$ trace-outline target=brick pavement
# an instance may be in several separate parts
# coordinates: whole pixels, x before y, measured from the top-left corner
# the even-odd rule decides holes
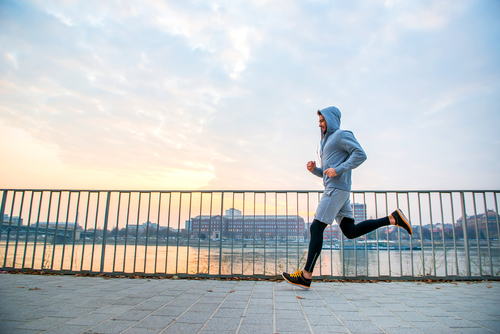
[[[0,279],[0,333],[207,333],[411,333],[500,333],[500,282],[419,283],[415,282],[342,283],[336,282],[314,282],[310,291],[295,288],[284,282],[250,281],[129,279],[90,277],[24,275],[1,274]]]

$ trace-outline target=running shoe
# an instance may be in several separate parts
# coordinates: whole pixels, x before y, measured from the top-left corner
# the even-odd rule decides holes
[[[282,275],[285,280],[289,283],[293,285],[298,286],[302,288],[307,290],[310,289],[311,281],[313,280],[309,279],[306,279],[303,275],[302,271],[298,269],[295,273],[291,274],[290,274],[283,272]]]
[[[396,225],[403,228],[411,235],[413,234],[413,233],[410,222],[408,220],[400,209],[398,209],[392,213],[392,215],[396,220]]]

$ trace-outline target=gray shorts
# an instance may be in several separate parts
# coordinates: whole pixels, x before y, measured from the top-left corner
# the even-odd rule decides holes
[[[332,189],[325,189],[323,194],[318,205],[314,218],[320,221],[329,225],[332,224],[336,218],[339,225],[343,217],[354,219],[352,208],[350,200],[350,191],[341,190],[336,188]]]

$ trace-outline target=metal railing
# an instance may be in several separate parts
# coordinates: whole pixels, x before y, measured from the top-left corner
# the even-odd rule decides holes
[[[0,266],[4,270],[42,270],[50,272],[128,275],[132,274],[210,277],[276,277],[283,271],[293,271],[305,265],[309,238],[308,225],[312,222],[322,191],[121,191],[75,190],[34,190],[4,189],[0,191],[2,226],[0,237]],[[356,221],[386,216],[399,207],[410,219],[414,233],[411,237],[403,229],[387,226],[354,240],[345,239],[336,223],[325,230],[323,250],[313,274],[319,278],[401,279],[424,278],[466,279],[483,278],[498,278],[500,274],[500,258],[498,202],[500,191],[353,191],[351,197]]]

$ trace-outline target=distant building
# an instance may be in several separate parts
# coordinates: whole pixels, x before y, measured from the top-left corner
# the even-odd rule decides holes
[[[158,228],[158,224],[156,223],[151,223],[149,220],[148,222],[140,224],[129,224],[128,226],[128,230],[134,232],[132,231],[137,231],[140,233],[142,233],[146,231],[146,230],[151,231],[156,231]]]
[[[333,224],[326,228],[323,234],[323,240],[340,240],[342,236],[342,233],[338,224],[334,222]]]
[[[469,238],[474,239],[478,238],[481,239],[485,239],[489,236],[490,239],[498,239],[498,229],[497,225],[500,220],[500,216],[494,211],[488,209],[486,213],[479,214],[471,216],[467,216],[466,220],[467,228],[467,234]],[[463,217],[460,217],[456,222],[456,232],[459,236],[463,236]]]
[[[353,210],[355,222],[357,223],[363,221],[367,219],[366,205],[365,204],[355,203],[352,205],[351,205]]]
[[[226,211],[223,216],[218,215],[214,216],[204,215],[197,216],[186,222],[186,226],[190,226],[190,233],[192,237],[221,238],[220,232],[222,229],[222,237],[227,238],[241,239],[246,238],[266,239],[297,240],[303,240],[306,235],[304,219],[296,215],[247,215],[243,216],[240,210],[232,208]]]
[[[23,219],[19,217],[15,216],[11,217],[7,214],[4,214],[3,221],[4,224],[19,225],[23,225]]]

